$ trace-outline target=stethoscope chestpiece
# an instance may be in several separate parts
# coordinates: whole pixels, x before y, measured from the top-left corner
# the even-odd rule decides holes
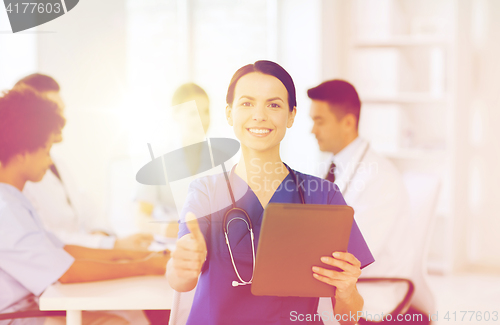
[[[232,281],[232,286],[234,287],[246,285],[253,283],[251,281],[247,282],[242,282]]]

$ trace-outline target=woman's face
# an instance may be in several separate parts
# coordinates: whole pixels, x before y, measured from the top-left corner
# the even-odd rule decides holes
[[[292,127],[296,111],[295,106],[292,112],[289,111],[288,98],[288,93],[285,87],[280,80],[273,76],[264,74],[257,72],[252,72],[241,77],[237,82],[234,92],[234,99],[231,107],[227,106],[226,111],[228,122],[233,128],[236,136],[244,147],[258,151],[279,150],[279,144],[284,137],[287,128]]]
[[[44,147],[39,148],[32,152],[27,152],[23,154],[24,160],[25,178],[30,181],[35,182],[41,181],[43,177],[52,164],[52,161],[50,155],[50,150],[52,145],[59,135],[57,133],[53,133],[49,138],[46,143]]]

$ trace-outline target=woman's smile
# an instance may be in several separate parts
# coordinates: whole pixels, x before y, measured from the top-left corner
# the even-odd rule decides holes
[[[264,128],[247,128],[247,130],[252,136],[259,137],[259,138],[266,137],[273,131],[272,129]]]

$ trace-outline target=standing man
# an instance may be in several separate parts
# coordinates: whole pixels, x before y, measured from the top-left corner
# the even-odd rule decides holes
[[[310,115],[314,123],[312,131],[318,142],[320,150],[332,154],[323,171],[326,179],[336,183],[339,187],[348,205],[354,208],[356,220],[377,262],[363,270],[363,277],[408,277],[411,273],[411,263],[404,262],[409,253],[402,249],[409,217],[409,199],[401,175],[392,163],[371,149],[369,143],[358,135],[361,102],[355,88],[348,82],[341,80],[332,80],[325,82],[314,88],[308,90],[308,95],[312,100]]]
[[[152,234],[137,234],[122,238],[117,238],[101,232],[91,232],[86,225],[88,221],[82,214],[78,204],[81,200],[82,195],[76,189],[69,174],[62,164],[52,157],[55,162],[51,164],[48,171],[40,182],[27,182],[23,191],[37,211],[45,227],[56,235],[62,241],[66,244],[73,244],[92,248],[113,249],[123,249],[146,250],[153,240]],[[15,87],[28,86],[57,104],[60,114],[63,118],[65,106],[60,94],[60,86],[51,76],[36,73],[25,77],[17,82]],[[63,141],[61,130],[54,137],[54,143],[58,143]]]

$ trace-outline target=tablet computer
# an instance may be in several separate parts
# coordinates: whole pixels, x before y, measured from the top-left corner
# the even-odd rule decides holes
[[[335,288],[314,278],[311,266],[318,266],[330,269],[334,268],[321,262],[319,257],[330,256],[335,251],[347,251],[352,224],[354,211],[351,207],[343,205],[327,205],[270,203],[265,209],[259,239],[253,281],[251,288],[252,294],[262,296],[332,297],[335,295]]]

